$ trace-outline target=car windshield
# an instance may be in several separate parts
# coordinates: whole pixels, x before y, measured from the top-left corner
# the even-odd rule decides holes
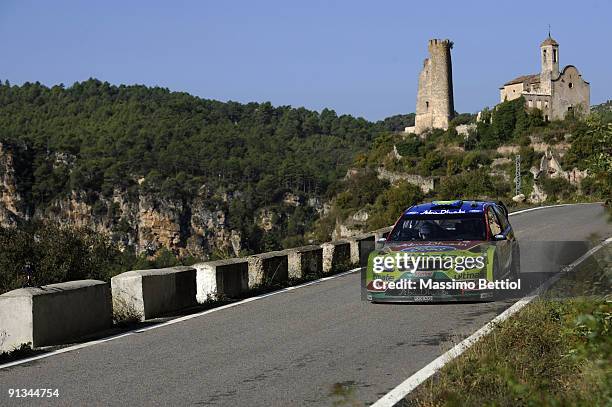
[[[425,241],[480,240],[486,240],[486,234],[485,225],[482,212],[472,214],[438,214],[416,215],[404,215],[397,224],[389,236],[388,241],[412,241],[416,240]]]

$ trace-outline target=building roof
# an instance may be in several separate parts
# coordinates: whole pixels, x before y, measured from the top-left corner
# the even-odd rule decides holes
[[[557,46],[559,45],[549,34],[548,38],[547,38],[542,42],[540,46],[545,46],[550,45]]]
[[[506,86],[514,84],[523,83],[528,84],[535,83],[539,83],[540,81],[540,75],[538,74],[534,74],[530,75],[526,75],[520,76],[506,83],[502,86]]]

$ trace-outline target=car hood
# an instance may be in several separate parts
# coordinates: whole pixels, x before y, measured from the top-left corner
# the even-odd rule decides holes
[[[408,241],[404,242],[386,242],[379,252],[385,253],[404,252],[423,253],[435,253],[462,250],[468,250],[477,249],[483,245],[489,245],[491,242],[483,241]]]

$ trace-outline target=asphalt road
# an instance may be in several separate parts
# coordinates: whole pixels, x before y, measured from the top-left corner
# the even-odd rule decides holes
[[[57,405],[314,405],[366,405],[373,402],[439,355],[457,341],[470,334],[512,304],[512,299],[490,303],[429,305],[425,304],[371,304],[360,299],[360,273],[354,273],[317,284],[278,294],[171,325],[5,369],[0,370],[0,405],[38,405],[50,403]],[[550,276],[550,266],[541,261],[532,248],[544,241],[601,240],[612,235],[612,224],[607,223],[602,206],[594,204],[545,209],[512,216],[511,221],[528,259],[522,264],[523,280],[533,285]],[[8,399],[8,388],[58,388],[61,396],[56,399]],[[561,250],[566,262],[571,250]],[[584,245],[573,245],[574,251],[584,249]]]

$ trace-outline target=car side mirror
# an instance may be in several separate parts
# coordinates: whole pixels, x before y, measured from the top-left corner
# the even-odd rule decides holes
[[[500,241],[507,240],[507,237],[505,235],[501,234],[496,234],[498,235],[494,235],[493,239],[496,241]]]
[[[376,250],[377,250],[381,249],[384,245],[386,241],[386,238],[382,237],[383,238],[378,238],[375,242],[375,246]]]

